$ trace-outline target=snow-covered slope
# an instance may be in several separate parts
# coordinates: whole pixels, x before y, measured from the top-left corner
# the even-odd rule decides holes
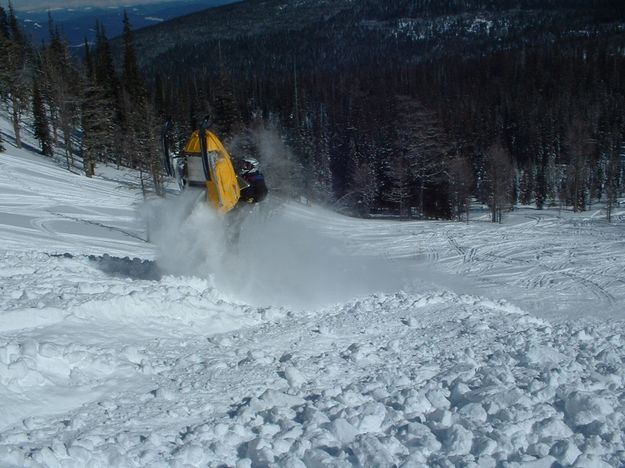
[[[508,216],[505,224],[495,226],[476,217],[471,224],[351,220],[318,208],[269,202],[247,219],[237,252],[224,252],[222,223],[201,205],[192,211],[184,197],[146,202],[113,172],[92,180],[66,171],[40,157],[7,145],[0,163],[0,466],[559,466],[623,466],[625,462],[625,325],[623,319],[625,263],[623,212],[614,225],[604,223],[599,210],[575,217],[565,212],[521,210]]]

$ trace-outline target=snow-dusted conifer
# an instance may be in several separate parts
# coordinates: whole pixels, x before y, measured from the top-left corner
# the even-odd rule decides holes
[[[426,192],[432,192],[435,186],[439,185],[444,178],[449,149],[448,137],[444,133],[443,129],[434,113],[428,109],[415,98],[408,96],[397,96],[396,148],[398,152],[402,153],[408,164],[411,179],[415,189],[415,200],[421,215],[425,214],[425,202]],[[434,197],[442,199],[446,194],[440,191],[432,194]]]
[[[565,137],[565,151],[569,159],[567,168],[565,189],[563,195],[568,204],[572,205],[573,211],[580,212],[585,210],[589,195],[588,185],[589,179],[589,158],[594,146],[591,136],[589,125],[581,116],[576,116],[570,124]]]
[[[56,128],[60,129],[68,168],[73,165],[74,151],[74,146],[72,138],[75,129],[80,123],[80,99],[82,82],[78,68],[70,56],[67,45],[62,38],[57,28],[52,28],[51,33],[51,41],[44,54],[44,69],[46,76],[47,89],[46,93],[51,116],[51,120],[56,142]]]
[[[510,208],[512,203],[514,176],[514,167],[509,152],[500,141],[496,141],[487,149],[485,157],[485,172],[486,178],[485,182],[487,189],[487,203],[490,209],[492,223],[501,222],[504,209]]]
[[[0,96],[8,105],[10,112],[15,138],[15,143],[18,148],[22,147],[21,134],[21,126],[23,115],[27,109],[30,97],[31,66],[29,46],[19,25],[11,3],[9,3],[9,13],[0,22],[4,24],[0,28],[1,32],[0,37],[0,77]]]
[[[34,137],[39,141],[42,155],[51,156],[53,151],[48,120],[45,109],[38,78],[33,79],[32,104]]]
[[[122,100],[121,107],[123,118],[121,123],[122,131],[124,136],[120,154],[129,166],[139,170],[141,186],[145,195],[147,189],[146,181],[151,180],[155,193],[161,193],[163,173],[160,162],[157,130],[161,128],[157,122],[153,108],[147,97],[145,82],[140,72],[135,51],[133,34],[129,19],[126,11],[124,11],[123,26],[123,40],[124,48],[123,69],[121,85],[122,91]],[[117,164],[121,162],[120,157]]]

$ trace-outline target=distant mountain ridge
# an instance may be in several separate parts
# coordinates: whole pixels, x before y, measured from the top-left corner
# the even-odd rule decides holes
[[[358,61],[373,49],[386,52],[396,50],[400,51],[399,57],[409,60],[428,54],[460,52],[464,54],[481,53],[485,50],[549,42],[564,37],[624,30],[625,7],[606,0],[505,0],[496,2],[476,0],[452,0],[443,4],[426,0],[393,0],[385,2],[369,0],[248,0],[195,13],[136,31],[135,39],[142,66],[153,68],[180,66],[192,68],[199,65],[197,58],[203,46],[219,41],[228,52],[228,62],[259,59],[239,56],[236,49],[247,39],[254,38],[240,52],[249,55],[249,47],[255,47],[258,40],[272,43],[272,51],[262,51],[262,57],[307,54],[314,48],[330,68],[342,59]],[[229,48],[228,42],[239,44]]]
[[[330,21],[334,17],[354,4],[353,0],[318,0],[314,1],[300,0],[247,0],[202,11],[179,17],[159,25],[144,28],[135,32],[135,43],[144,65],[161,55],[165,54],[174,48],[178,49],[192,46],[213,40],[230,40],[244,37],[257,36],[280,32],[301,30],[312,24]]]
[[[65,39],[73,46],[82,45],[85,39],[90,40],[94,37],[96,20],[103,25],[108,36],[113,37],[121,34],[123,13],[127,11],[132,27],[137,29],[168,20],[178,16],[232,2],[238,0],[188,0],[180,1],[167,0],[163,1],[147,1],[140,4],[131,4],[106,7],[73,7],[69,4],[61,8],[30,10],[23,8],[17,11],[17,16],[21,21],[25,30],[36,43],[49,40],[48,23],[48,12],[49,10],[56,26],[60,28]]]

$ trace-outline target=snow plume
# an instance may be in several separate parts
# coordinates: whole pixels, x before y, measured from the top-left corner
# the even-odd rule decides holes
[[[313,308],[327,306],[338,302],[356,298],[374,291],[386,291],[398,286],[397,266],[404,269],[403,265],[392,264],[383,259],[354,255],[345,239],[332,238],[318,226],[312,225],[309,220],[298,216],[297,204],[277,204],[274,198],[255,206],[242,224],[240,240],[237,247],[237,254],[232,256],[228,266],[229,271],[215,278],[215,285],[220,292],[255,306],[268,306],[278,304],[293,308]]]
[[[304,183],[303,169],[286,142],[286,137],[280,132],[277,123],[270,121],[247,130],[236,136],[228,146],[234,158],[250,156],[257,158],[261,164],[261,169],[266,179],[267,186],[272,193],[292,197],[302,194]]]
[[[410,278],[406,271],[407,265],[389,262],[383,259],[353,254],[347,240],[332,237],[319,226],[312,225],[310,220],[299,216],[298,205],[280,202],[277,198],[271,197],[257,205],[244,206],[222,217],[204,203],[200,192],[187,190],[177,198],[150,202],[146,207],[151,241],[160,248],[157,262],[162,274],[207,279],[225,300],[263,307],[278,304],[288,307],[303,309],[321,307],[367,295],[372,291],[390,291],[398,287],[401,278]],[[231,235],[233,219],[237,217],[242,217],[239,242],[227,242]]]
[[[260,129],[255,132],[259,152],[268,186],[275,192],[286,195],[297,195],[301,194],[303,186],[303,170],[300,164],[297,163],[291,150],[286,144],[284,140],[275,129]]]
[[[158,265],[165,274],[192,276],[208,278],[221,268],[220,264],[225,250],[225,236],[223,222],[219,215],[204,202],[205,192],[201,190],[190,190],[184,191],[178,198],[154,201],[147,204],[145,208],[150,240],[159,247]]]

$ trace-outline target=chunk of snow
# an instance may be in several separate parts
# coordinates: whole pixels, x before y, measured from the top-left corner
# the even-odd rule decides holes
[[[284,371],[285,376],[288,383],[291,388],[298,388],[302,386],[306,382],[306,378],[304,376],[296,367],[292,366],[287,366]]]
[[[571,421],[573,425],[577,426],[589,424],[595,421],[601,421],[609,414],[613,412],[613,405],[606,399],[591,392],[573,391],[565,398],[564,410],[566,415]]]

